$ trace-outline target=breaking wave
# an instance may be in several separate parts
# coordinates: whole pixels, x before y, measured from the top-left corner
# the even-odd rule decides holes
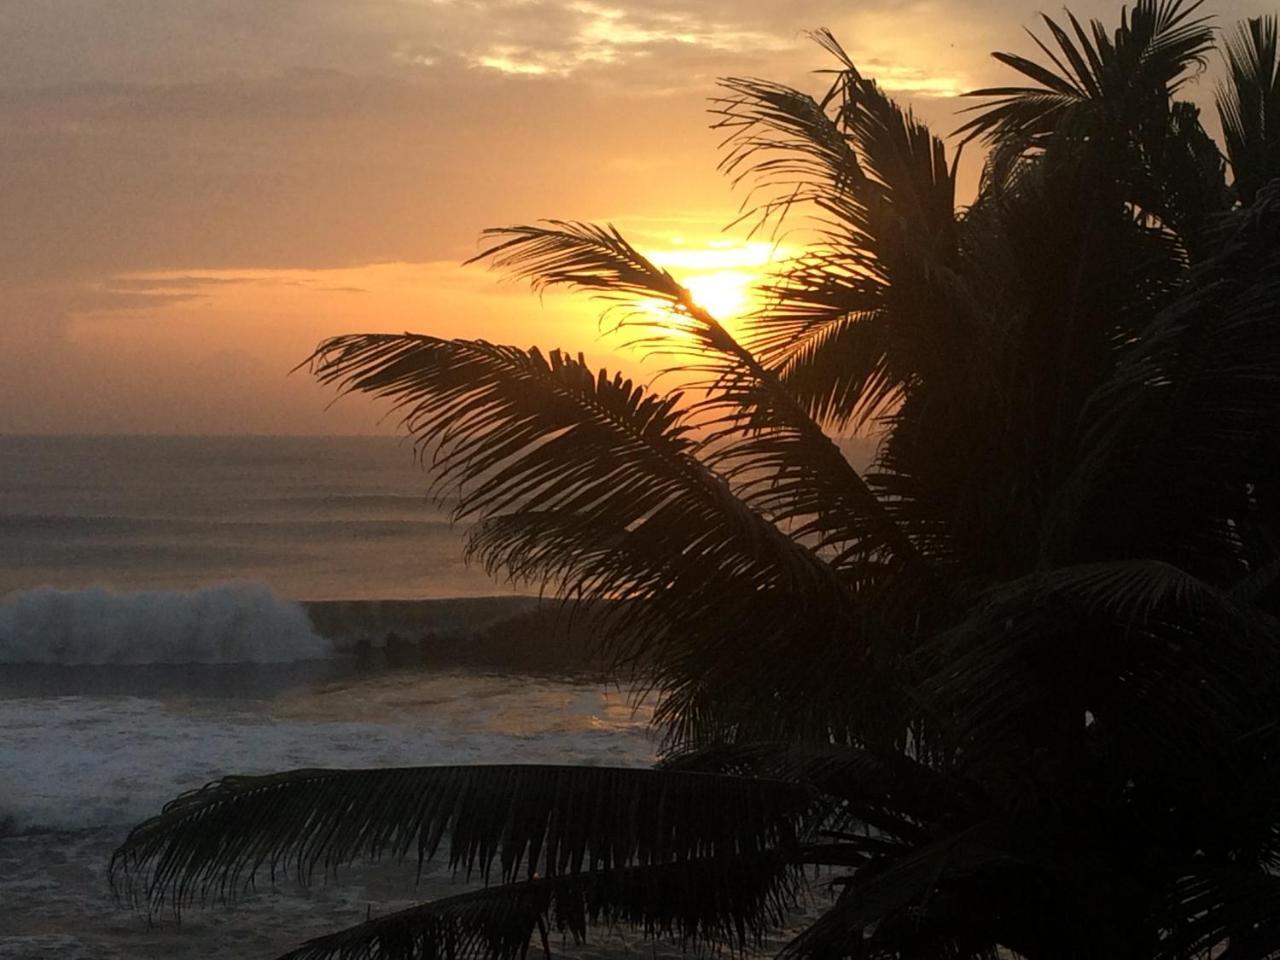
[[[316,632],[302,605],[282,599],[267,586],[254,583],[225,583],[188,591],[151,591],[120,593],[100,588],[73,590],[39,588],[12,593],[0,600],[0,664],[106,665],[217,663],[277,663],[329,658],[333,653],[333,643]]]

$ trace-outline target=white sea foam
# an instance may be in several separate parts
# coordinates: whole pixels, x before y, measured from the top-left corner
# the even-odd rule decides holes
[[[647,733],[650,710],[633,711],[624,696],[588,685],[514,677],[405,672],[381,675],[362,682],[298,691],[271,702],[193,699],[163,701],[140,697],[77,697],[0,699],[0,818],[9,813],[16,830],[72,830],[133,823],[156,812],[174,795],[230,773],[261,773],[299,767],[357,767],[480,762],[569,762],[632,765],[649,763],[654,747]]]
[[[218,663],[274,663],[326,658],[332,655],[332,644],[315,633],[302,606],[279,598],[268,586],[251,583],[226,583],[184,592],[155,591],[119,593],[99,588],[72,590],[41,588],[12,593],[0,600],[0,664],[30,663],[72,665]]]

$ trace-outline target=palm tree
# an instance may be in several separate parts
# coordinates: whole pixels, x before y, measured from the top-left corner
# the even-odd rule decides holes
[[[726,79],[714,112],[727,137],[722,169],[750,190],[753,226],[805,225],[815,243],[767,284],[768,300],[741,341],[612,228],[557,221],[490,231],[482,260],[541,286],[581,289],[624,303],[622,328],[657,352],[695,348],[683,391],[655,392],[565,354],[408,334],[341,336],[319,345],[312,367],[323,382],[389,399],[471,532],[469,551],[491,570],[553,589],[592,624],[623,676],[658,695],[665,756],[655,770],[515,766],[303,771],[226,779],[179,798],[132,832],[112,861],[113,882],[152,912],[238,891],[264,868],[305,878],[361,857],[432,857],[445,845],[451,865],[483,876],[485,889],[396,912],[299,947],[289,958],[521,957],[534,932],[620,922],[689,945],[745,947],[785,919],[811,865],[825,868],[832,900],[783,950],[784,957],[1280,957],[1280,131],[1275,18],[1249,21],[1226,44],[1227,75],[1218,95],[1230,170],[1181,87],[1214,50],[1214,32],[1193,1],[1141,0],[1114,28],[1045,18],[1040,61],[997,53],[1021,84],[983,91],[959,134],[988,150],[977,200],[956,209],[954,152],[860,72],[828,32],[815,38],[837,60],[832,85],[820,98],[758,79]],[[872,470],[856,472],[830,436],[872,423],[882,438]],[[665,303],[665,315],[625,312],[635,299]]]

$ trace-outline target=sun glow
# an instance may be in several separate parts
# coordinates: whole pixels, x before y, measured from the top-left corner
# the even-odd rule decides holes
[[[690,277],[683,282],[692,294],[695,302],[719,320],[727,321],[739,318],[750,310],[752,289],[759,279],[758,275],[738,270],[726,270],[718,272]]]
[[[668,248],[646,251],[655,264],[668,270],[692,294],[694,301],[723,323],[733,327],[757,306],[756,288],[769,273],[774,265],[786,256],[786,251],[774,244],[763,242],[741,242],[721,238],[700,244],[690,243],[681,238],[673,238]],[[665,306],[654,300],[651,310],[666,310]]]

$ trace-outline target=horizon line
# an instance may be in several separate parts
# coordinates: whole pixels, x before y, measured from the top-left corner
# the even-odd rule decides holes
[[[412,439],[412,435],[396,433],[263,433],[230,432],[188,433],[149,431],[73,432],[52,431],[48,432],[10,432],[0,431],[0,440],[15,439],[229,439],[237,438],[254,439]]]

